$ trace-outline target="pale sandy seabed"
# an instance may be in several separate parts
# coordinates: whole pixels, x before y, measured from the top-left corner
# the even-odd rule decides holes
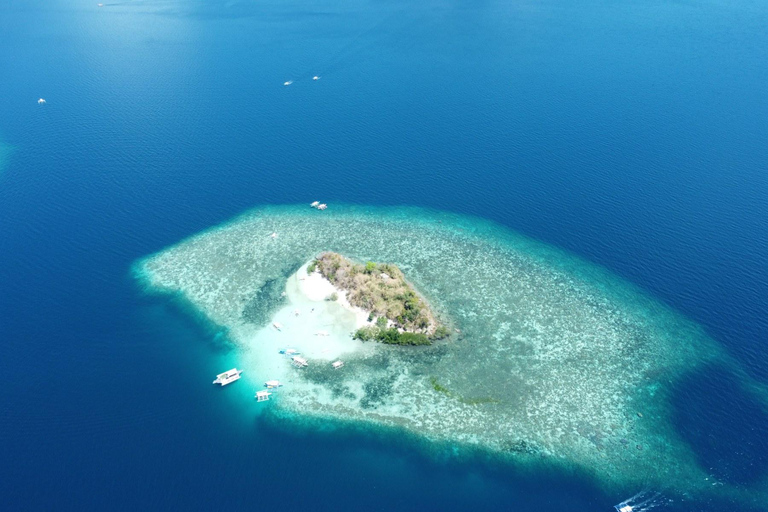
[[[596,266],[477,218],[413,208],[333,207],[323,213],[303,206],[260,208],[136,263],[137,274],[151,290],[179,293],[213,323],[225,327],[240,349],[244,376],[257,388],[270,378],[285,382],[268,406],[291,416],[328,417],[402,427],[428,438],[510,454],[518,463],[542,461],[586,468],[607,484],[639,483],[688,491],[710,489],[712,482],[671,426],[667,391],[671,382],[707,361],[725,359],[721,350],[699,327]],[[366,314],[325,299],[333,288],[317,276],[307,276],[305,263],[327,249],[357,260],[394,263],[459,334],[430,347],[392,347],[351,340],[351,333],[366,320]],[[298,371],[279,350],[293,347],[309,360],[309,367]],[[331,361],[344,360],[343,369],[332,370]],[[725,485],[717,492],[730,492]]]

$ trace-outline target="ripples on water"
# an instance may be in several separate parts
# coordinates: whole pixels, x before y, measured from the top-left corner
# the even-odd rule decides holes
[[[547,457],[588,468],[607,481],[669,487],[678,492],[711,492],[711,483],[753,484],[762,477],[755,464],[738,463],[739,470],[757,470],[753,481],[710,476],[705,460],[696,461],[674,431],[668,402],[676,381],[698,383],[697,367],[709,360],[728,360],[703,331],[595,267],[478,220],[414,209],[375,209],[336,207],[323,213],[304,207],[260,209],[237,221],[184,242],[140,263],[139,273],[154,289],[179,292],[211,320],[224,326],[248,354],[242,362],[257,382],[273,377],[277,348],[265,338],[276,336],[266,316],[256,326],[242,314],[251,297],[319,252],[329,249],[362,259],[397,263],[415,283],[462,332],[449,342],[428,350],[378,348],[376,355],[341,354],[347,364],[342,372],[304,371],[305,382],[289,370],[290,380],[275,406],[305,414],[364,420],[411,429],[432,438],[488,447],[527,460]],[[291,325],[304,319],[281,317],[290,345],[304,351],[317,341],[291,334]],[[688,415],[696,421],[709,417],[691,401],[688,409],[678,407],[676,420]],[[764,391],[749,406],[757,414],[766,401]],[[720,415],[710,393],[696,396],[708,396],[709,410]],[[759,413],[746,424],[761,424]],[[324,364],[310,358],[310,366]]]
[[[577,254],[624,277],[699,323],[737,363],[705,368],[674,386],[675,426],[703,469],[731,485],[768,489],[763,473],[768,453],[761,427],[765,409],[749,379],[767,383],[768,263],[766,105],[768,14],[765,2],[574,2],[566,1],[451,3],[182,1],[123,2],[6,0],[0,4],[0,139],[14,148],[0,173],[0,321],[2,494],[6,503],[37,509],[245,507],[305,510],[307,502],[336,509],[341,495],[349,508],[423,509],[499,509],[515,502],[522,509],[603,510],[638,489],[605,493],[585,475],[524,471],[483,460],[440,464],[416,455],[402,436],[287,434],[285,424],[254,423],[248,387],[212,391],[211,376],[236,362],[238,353],[224,337],[192,323],[164,301],[141,298],[127,273],[134,261],[257,205],[303,202],[305,193],[335,203],[418,205],[481,216]],[[736,510],[739,504],[710,497],[674,504],[674,510]],[[316,84],[301,77],[322,73]]]

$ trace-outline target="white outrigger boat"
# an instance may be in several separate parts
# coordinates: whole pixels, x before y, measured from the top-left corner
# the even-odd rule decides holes
[[[308,362],[304,358],[297,356],[291,357],[291,361],[294,366],[298,368],[303,368],[308,366]]]
[[[323,210],[327,209],[327,204],[321,204],[317,206],[317,209],[322,211]]]
[[[310,206],[313,208],[315,208],[320,205],[319,201],[315,201],[310,204]]]
[[[255,397],[257,401],[258,402],[269,401],[269,396],[273,393],[269,393],[268,391],[262,390],[264,391],[257,391]]]
[[[292,84],[294,82],[291,80],[284,82],[283,86],[288,86]]]
[[[279,380],[269,380],[264,383],[266,388],[271,389],[277,388],[282,386],[284,384],[281,384]]]
[[[244,371],[234,368],[232,369],[217,375],[217,379],[213,381],[213,384],[221,384],[221,386],[227,385],[241,378],[241,373]]]
[[[332,366],[335,370],[338,369],[342,368],[344,366],[344,362],[339,360],[338,360],[334,362],[333,361]]]

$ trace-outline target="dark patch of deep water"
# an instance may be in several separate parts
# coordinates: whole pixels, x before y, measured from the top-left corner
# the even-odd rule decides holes
[[[744,387],[728,369],[709,365],[693,373],[678,384],[673,401],[675,408],[675,421],[680,432],[694,450],[702,467],[707,468],[716,481],[747,485],[755,485],[768,480],[768,454],[761,448],[768,434],[768,408],[758,397]]]
[[[253,421],[250,388],[212,389],[211,378],[237,360],[231,346],[159,299],[141,297],[128,273],[133,261],[258,204],[320,200],[367,204],[411,204],[477,214],[572,251],[613,270],[704,325],[755,379],[768,383],[768,277],[768,172],[767,82],[768,8],[765,2],[502,2],[276,2],[171,0],[97,5],[91,1],[5,0],[0,6],[0,146],[13,146],[0,169],[0,372],[0,494],[4,508],[34,510],[239,509],[318,510],[606,510],[638,489],[604,491],[581,473],[526,472],[480,459],[436,461],[389,436],[294,434]],[[756,420],[765,414],[726,372],[715,368],[681,383],[676,402],[679,431],[706,465],[733,482],[759,487],[750,471],[765,475],[766,438]],[[763,504],[693,496],[668,508],[676,510],[767,510]]]

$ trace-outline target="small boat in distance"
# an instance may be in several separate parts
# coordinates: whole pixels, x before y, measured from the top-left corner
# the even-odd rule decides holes
[[[337,361],[332,363],[332,367],[335,369],[339,369],[343,367],[344,366],[344,362],[339,360]]]
[[[313,208],[315,208],[320,204],[319,201],[315,201],[310,204],[310,206]]]
[[[284,82],[283,86],[288,86],[292,84],[294,82],[291,80]]]
[[[317,206],[318,211],[319,210],[323,210],[327,209],[327,204],[321,204]]]
[[[39,98],[37,102],[38,104],[42,105],[46,104],[46,100],[42,98]]]
[[[303,368],[308,366],[306,359],[297,356],[293,356],[295,357],[292,357],[292,363],[295,367],[299,368]]]
[[[276,330],[281,331],[283,327],[279,322],[273,322],[272,326],[276,329]]]
[[[316,81],[320,79],[321,77],[316,75],[312,77],[312,80]]]
[[[277,380],[267,380],[264,385],[269,389],[277,388],[282,386],[282,384]]]
[[[241,377],[242,370],[238,370],[235,368],[232,369],[217,375],[217,379],[213,381],[213,384],[221,384],[222,387],[242,378]]]
[[[289,355],[297,355],[301,353],[296,350],[297,349],[290,348],[288,349],[280,350],[279,352],[280,354]]]
[[[271,394],[267,391],[257,391],[255,397],[258,403],[259,402],[268,401]]]
[[[272,232],[274,233],[271,233],[270,237],[274,239],[278,236],[276,232]]]

